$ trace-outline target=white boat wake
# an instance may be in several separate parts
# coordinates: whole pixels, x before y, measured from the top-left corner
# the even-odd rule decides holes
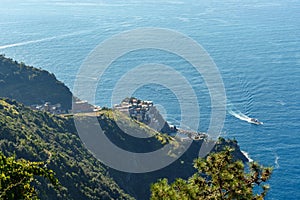
[[[12,44],[8,44],[6,45],[0,46],[0,50],[3,49],[5,49],[15,47],[22,46],[26,45],[31,44],[42,42],[49,41],[56,39],[60,39],[66,37],[82,34],[87,32],[91,32],[89,31],[79,31],[77,32],[66,34],[50,37],[34,40],[26,41]]]
[[[235,117],[241,120],[246,121],[250,123],[251,123],[251,118],[239,111],[238,112],[231,110],[227,111],[230,112],[228,113]]]
[[[26,45],[31,44],[37,43],[45,41],[49,41],[58,38],[56,37],[50,37],[46,38],[35,40],[28,41],[22,42],[11,44],[0,46],[0,49],[4,49],[13,47],[22,46]]]
[[[250,117],[246,115],[237,109],[231,104],[227,106],[228,110],[228,113],[237,118],[243,121],[245,121],[249,123],[257,124],[258,125],[263,124],[264,123],[260,122],[256,119]]]

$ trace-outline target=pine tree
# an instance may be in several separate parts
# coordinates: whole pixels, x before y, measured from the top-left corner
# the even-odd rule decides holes
[[[241,161],[234,161],[232,154],[232,149],[227,148],[223,151],[218,153],[213,153],[206,157],[195,160],[194,165],[198,172],[188,179],[189,180],[178,179],[173,183],[169,184],[167,179],[163,179],[151,186],[152,193],[151,198],[152,200],[171,199],[191,200],[195,199],[199,200],[200,199],[206,200],[211,199],[250,199],[254,200],[263,199],[267,193],[269,186],[265,183],[270,177],[273,168],[264,167],[255,162],[251,162],[247,171]]]

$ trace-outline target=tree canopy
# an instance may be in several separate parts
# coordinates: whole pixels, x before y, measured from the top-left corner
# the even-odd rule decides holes
[[[37,199],[37,194],[36,190],[33,186],[32,183],[37,180],[36,177],[42,177],[49,180],[53,186],[58,186],[58,180],[55,176],[53,171],[47,168],[44,162],[31,162],[24,159],[16,160],[15,157],[7,157],[0,151],[0,199]]]
[[[48,168],[54,171],[60,183],[60,187],[56,189],[44,178],[36,176],[38,181],[31,182],[36,190],[39,199],[45,199],[133,199],[122,190],[108,174],[107,170],[84,146],[76,132],[74,122],[71,117],[67,118],[40,111],[35,111],[13,100],[0,98],[0,150],[5,156],[10,157],[14,156],[18,159],[23,158],[27,160],[45,162]],[[33,166],[25,162],[21,166],[13,164],[8,165],[14,167],[19,167],[20,171],[24,172],[26,165]],[[6,186],[1,182],[1,189],[6,188]],[[10,172],[6,166],[7,171],[5,171],[5,175]],[[2,173],[2,169],[0,169],[0,176]],[[43,166],[42,164],[37,166]]]
[[[245,168],[244,164],[240,161],[235,161],[231,153],[233,149],[226,148],[224,151],[211,154],[205,158],[199,158],[194,161],[194,167],[199,171],[187,180],[178,179],[173,183],[169,184],[167,179],[160,180],[151,186],[151,193],[152,191],[151,200],[172,199],[180,199],[184,200],[197,199],[253,199],[264,199],[269,187],[266,182],[270,177],[272,170],[272,168],[262,166],[255,162],[251,162],[248,168]]]
[[[66,87],[63,83],[56,79],[55,75],[48,72],[44,70],[35,68],[24,64],[23,62],[20,63],[4,56],[5,55],[0,55],[0,96],[16,100],[28,106],[35,104],[44,104],[45,101],[50,102],[53,104],[61,104],[61,110],[68,110],[72,108],[72,94],[68,87]]]

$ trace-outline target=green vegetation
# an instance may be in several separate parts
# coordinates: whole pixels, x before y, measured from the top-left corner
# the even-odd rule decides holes
[[[61,82],[56,79],[54,75],[44,70],[38,69],[24,64],[5,57],[4,55],[0,55],[0,97],[5,97],[17,100],[17,101],[29,106],[35,104],[42,104],[46,101],[50,102],[54,104],[60,103],[63,110],[67,110],[71,109],[72,101],[72,94],[68,88]]]
[[[177,160],[170,165],[157,171],[143,174],[120,172],[105,166],[95,158],[83,145],[77,133],[72,114],[59,116],[44,112],[32,110],[24,105],[40,104],[47,100],[53,104],[60,103],[63,109],[70,109],[71,105],[72,94],[64,84],[56,80],[55,76],[45,71],[24,65],[0,55],[0,96],[9,98],[0,98],[0,151],[10,159],[14,157],[21,162],[34,163],[41,167],[38,163],[46,162],[47,169],[42,167],[48,174],[55,174],[60,183],[59,187],[55,188],[51,177],[33,173],[26,184],[29,191],[35,191],[34,195],[42,199],[132,199],[131,195],[138,199],[149,199],[150,195],[149,185],[162,178],[166,178],[170,181],[174,181],[178,178],[186,179],[197,171],[193,167],[193,161],[198,155],[199,149],[204,140],[194,141],[187,151]],[[181,142],[165,134],[159,133],[142,123],[138,122],[119,112],[106,108],[97,113],[99,123],[109,139],[118,146],[129,151],[139,153],[154,151],[169,143],[173,148],[166,156],[173,156],[175,152],[183,150]],[[235,149],[233,153],[235,160],[247,161],[246,157],[240,151],[237,141],[220,139],[212,152],[224,151],[225,145]],[[82,125],[90,125],[88,122],[96,113],[83,113],[74,115],[80,118]],[[141,134],[151,136],[146,138],[137,138],[126,133]],[[33,177],[37,177],[35,181],[31,182]],[[19,170],[26,172],[25,167]],[[10,181],[19,181],[14,178]],[[41,177],[34,176],[41,175]]]
[[[167,179],[173,181],[179,178],[186,179],[194,174],[196,171],[193,165],[193,160],[198,157],[199,148],[201,147],[203,140],[194,141],[185,153],[177,160],[168,166],[157,171],[140,174],[134,173],[126,173],[111,169],[109,169],[110,174],[120,187],[124,189],[128,193],[137,199],[150,199],[150,185],[159,179],[164,178],[169,178]],[[163,137],[163,141],[170,144],[174,147],[173,151],[180,150],[181,146],[181,143],[175,139],[162,134],[155,135],[154,137],[145,139],[137,139],[124,133],[115,125],[115,121],[110,118],[106,119],[104,116],[100,123],[103,123],[102,127],[107,131],[107,134],[111,141],[122,148],[135,152],[150,152],[160,148],[162,144],[157,142],[156,137]],[[246,162],[247,158],[242,154],[236,141],[222,139],[212,150],[214,152],[223,150],[227,145],[234,149],[233,154],[235,160],[240,160]],[[126,124],[130,124],[133,126],[138,123],[132,120],[131,122],[126,122]],[[172,151],[167,155],[172,157]],[[152,129],[152,134],[156,134],[155,133]],[[142,127],[146,125],[141,123]],[[142,131],[140,128],[136,130]],[[151,132],[147,133],[151,135]]]
[[[165,144],[170,143],[174,145],[174,147],[178,146],[177,142],[173,140],[173,138],[165,134],[162,134],[152,129],[148,126],[143,123],[137,121],[132,119],[126,115],[116,110],[107,109],[100,112],[100,116],[98,118],[99,123],[104,131],[105,131],[108,138],[117,145],[126,150],[134,152],[149,152],[156,150],[160,148]],[[145,139],[137,138],[130,135],[145,135],[148,137]]]
[[[0,150],[7,156],[16,155],[17,158],[24,158],[31,161],[44,161],[49,160],[47,166],[54,171],[62,186],[56,190],[44,180],[39,180],[35,187],[39,198],[44,199],[131,199],[131,197],[124,193],[123,189],[132,196],[138,199],[148,199],[150,195],[149,185],[166,176],[169,180],[174,180],[177,178],[187,178],[196,172],[192,165],[193,161],[198,155],[200,145],[203,141],[195,141],[182,157],[170,165],[158,171],[142,174],[126,173],[105,167],[85,148],[77,134],[72,115],[65,117],[61,117],[44,112],[38,111],[34,111],[15,101],[7,99],[0,99]],[[169,136],[157,132],[151,129],[148,126],[131,119],[122,113],[108,109],[98,112],[98,120],[109,139],[117,145],[124,149],[134,152],[148,152],[161,148],[164,144],[168,143],[174,146],[174,151],[180,149],[180,143]],[[234,157],[246,161],[246,159],[240,151],[236,141],[222,140],[215,149],[221,150],[224,144],[228,145],[236,149]],[[138,139],[123,132],[116,123],[121,123],[124,128],[129,131],[136,131],[153,137],[143,139]],[[78,114],[83,124],[87,124],[91,116],[87,114]]]
[[[58,189],[54,189],[53,186],[43,179],[39,179],[35,186],[38,197],[42,199],[131,199],[131,197],[123,192],[115,182],[110,178],[106,167],[104,166],[86,150],[76,132],[75,126],[72,118],[68,119],[57,116],[44,112],[34,111],[15,101],[7,99],[0,99],[0,150],[7,156],[11,156],[15,155],[17,159],[23,158],[27,160],[40,162],[48,160],[47,167],[54,171],[61,185]]]
[[[243,163],[240,161],[234,161],[232,154],[232,149],[226,148],[225,150],[220,152],[211,154],[204,159],[196,159],[193,166],[198,170],[194,175],[187,180],[177,179],[174,183],[168,184],[168,179],[163,179],[151,186],[152,193],[151,198],[152,200],[171,199],[180,199],[184,200],[201,199],[205,200],[210,199],[258,199],[263,199],[267,193],[269,186],[264,183],[270,178],[272,170],[271,168],[265,168],[254,162],[250,163],[249,169],[249,173],[245,173],[245,169]],[[255,191],[254,187],[259,187]]]
[[[37,194],[35,189],[32,185],[32,182],[37,182],[36,176],[42,177],[48,179],[53,186],[58,186],[58,181],[55,177],[53,171],[48,169],[47,168],[44,162],[31,162],[23,159],[17,160],[13,157],[6,157],[0,151],[0,199],[37,199]]]
[[[104,109],[97,113],[99,123],[106,135],[113,143],[121,148],[129,151],[138,153],[151,152],[161,148],[164,144],[171,144],[173,150],[166,156],[171,156],[182,148],[181,142],[165,134],[161,134],[148,127],[147,125],[132,119],[123,113],[109,109]],[[157,171],[142,174],[134,173],[128,173],[122,172],[109,168],[108,169],[110,175],[122,189],[137,199],[149,199],[150,195],[150,185],[161,178],[166,177],[170,180],[174,180],[179,177],[186,178],[192,175],[196,171],[193,167],[193,161],[198,155],[199,149],[203,141],[204,140],[194,141],[190,147],[180,158],[170,165]],[[213,151],[219,151],[224,150],[225,146],[229,146],[235,149],[233,153],[235,158],[243,161],[247,161],[246,157],[242,154],[236,141],[220,139]],[[80,113],[75,116],[79,119],[80,126],[89,126],[89,128],[93,129],[93,125],[90,120],[96,114],[88,113]],[[148,136],[147,138],[137,138],[130,135],[142,134]],[[69,119],[73,116],[68,115]]]

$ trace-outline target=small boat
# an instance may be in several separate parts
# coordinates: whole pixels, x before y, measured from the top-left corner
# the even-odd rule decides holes
[[[249,122],[257,125],[262,125],[263,123],[264,122],[260,122],[258,119],[254,118],[251,118]]]

